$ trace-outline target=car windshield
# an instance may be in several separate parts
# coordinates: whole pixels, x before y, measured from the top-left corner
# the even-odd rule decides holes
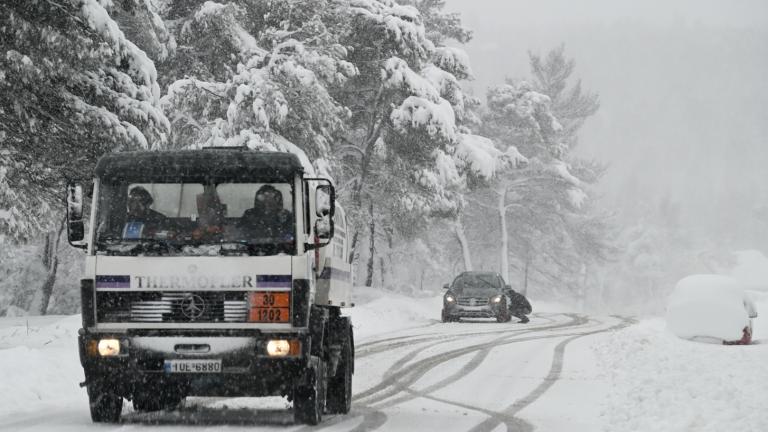
[[[464,274],[457,277],[452,286],[452,288],[458,295],[473,296],[490,296],[496,294],[501,290],[502,286],[498,276],[494,274]]]
[[[95,245],[97,253],[115,255],[157,254],[162,255],[273,255],[281,253],[292,254],[295,250],[295,230],[292,186],[288,183],[235,183],[231,182],[203,183],[168,182],[164,183],[108,183],[100,185],[99,194]]]

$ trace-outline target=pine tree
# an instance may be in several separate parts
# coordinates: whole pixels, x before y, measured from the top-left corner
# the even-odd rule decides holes
[[[6,1],[0,6],[0,75],[0,229],[13,240],[25,240],[47,226],[50,221],[45,215],[59,205],[61,185],[66,179],[87,177],[97,159],[107,151],[144,148],[162,145],[168,130],[168,122],[159,107],[159,89],[154,66],[147,56],[125,37],[101,3],[94,0],[70,0],[61,2],[45,1]]]

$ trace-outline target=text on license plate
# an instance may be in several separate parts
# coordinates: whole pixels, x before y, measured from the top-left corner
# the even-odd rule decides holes
[[[164,365],[164,372],[169,373],[218,373],[222,370],[220,358],[213,360],[165,360]]]

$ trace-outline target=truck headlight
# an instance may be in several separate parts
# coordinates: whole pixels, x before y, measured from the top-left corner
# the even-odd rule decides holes
[[[120,352],[120,341],[117,339],[101,339],[98,343],[97,349],[99,354],[103,357],[119,356]]]
[[[453,296],[449,295],[448,294],[445,298],[446,302],[451,303],[455,301],[455,298]]]
[[[269,340],[266,346],[267,354],[271,357],[278,357],[295,356],[299,355],[301,346],[299,340]]]
[[[500,296],[496,296],[492,298],[492,302],[495,303],[500,303],[502,299],[502,297]]]

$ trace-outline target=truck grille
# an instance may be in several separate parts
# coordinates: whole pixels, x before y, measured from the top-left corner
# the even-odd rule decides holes
[[[218,322],[247,322],[248,312],[247,292],[197,292],[122,292],[108,291],[106,292],[97,292],[96,308],[97,312],[97,321],[103,323],[119,323],[132,322],[145,323],[149,322],[180,323],[199,322],[203,323]]]
[[[457,303],[461,306],[486,306],[489,302],[489,298],[467,297],[459,297]]]

